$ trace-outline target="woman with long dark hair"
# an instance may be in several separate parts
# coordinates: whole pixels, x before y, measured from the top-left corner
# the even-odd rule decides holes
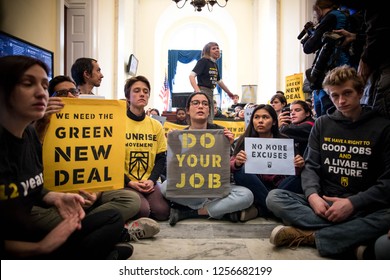
[[[271,138],[287,138],[287,136],[281,134],[278,127],[278,120],[277,113],[271,105],[266,104],[262,104],[255,107],[249,123],[244,133],[238,139],[234,149],[233,155],[231,158],[231,169],[233,173],[234,179],[237,184],[244,186],[251,190],[254,196],[254,207],[257,211],[256,215],[253,215],[253,207],[251,210],[250,219],[257,215],[267,217],[272,213],[267,209],[265,201],[269,191],[276,188],[281,188],[290,189],[290,184],[284,184],[284,180],[289,180],[289,176],[275,174],[275,175],[262,174],[260,169],[258,174],[245,174],[245,163],[247,159],[247,155],[245,149],[245,139],[248,137]],[[294,159],[294,164],[296,169],[296,173],[299,173],[304,164],[303,156],[296,155]]]
[[[6,56],[0,58],[0,187],[2,195],[0,201],[0,223],[4,225],[1,234],[0,254],[2,259],[104,259],[108,258],[125,259],[130,258],[134,248],[128,243],[117,243],[121,241],[124,222],[119,212],[113,209],[103,211],[90,215],[86,215],[83,209],[86,200],[80,195],[75,193],[62,193],[47,190],[44,186],[43,174],[42,149],[40,141],[32,123],[44,116],[48,102],[48,67],[41,60],[24,56]],[[59,221],[50,228],[39,226],[45,221],[51,224],[53,215],[59,216]],[[41,207],[45,209],[39,217],[33,217],[32,212],[32,207]]]

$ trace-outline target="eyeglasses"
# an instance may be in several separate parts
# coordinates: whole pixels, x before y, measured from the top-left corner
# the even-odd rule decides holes
[[[206,107],[210,106],[209,105],[208,101],[201,101],[197,100],[194,100],[190,101],[190,104],[196,107],[198,107],[201,103],[202,105],[202,106]]]
[[[59,90],[54,92],[53,97],[55,96],[60,97],[67,97],[68,95],[68,93],[70,93],[74,96],[79,96],[80,92],[79,89],[74,88],[70,88],[70,89]]]

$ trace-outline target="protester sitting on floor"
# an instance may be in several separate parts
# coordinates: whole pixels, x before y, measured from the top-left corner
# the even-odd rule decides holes
[[[84,208],[87,214],[92,214],[107,209],[115,209],[120,212],[125,223],[127,229],[124,230],[125,240],[134,240],[144,238],[150,238],[159,232],[159,226],[157,222],[148,218],[143,218],[132,221],[140,209],[140,199],[138,194],[122,189],[99,192],[88,192],[80,189],[79,193],[85,198],[85,203]],[[63,97],[74,98],[78,98],[79,92],[71,77],[59,75],[50,80],[48,88],[49,96],[48,105],[44,117],[35,123],[39,137],[43,143],[44,137],[51,115],[61,111],[64,106],[62,99]],[[43,221],[42,227],[46,226],[50,228],[59,221],[54,216],[50,223]],[[32,214],[38,217],[44,209],[38,207],[33,207]]]
[[[126,190],[137,193],[141,199],[141,207],[137,216],[142,217],[149,217],[161,221],[168,219],[170,208],[168,202],[161,193],[159,179],[164,173],[166,165],[166,155],[167,147],[165,134],[161,123],[145,114],[145,107],[147,106],[150,96],[150,83],[146,77],[142,76],[136,76],[128,79],[125,84],[124,88],[124,92],[129,105],[127,112],[126,133],[126,150],[124,183]]]
[[[232,222],[239,222],[241,210],[248,208],[253,202],[253,195],[249,190],[241,186],[233,185],[232,184],[230,193],[226,197],[220,198],[171,198],[172,204],[169,220],[169,224],[173,226],[180,220],[199,217],[210,217],[216,219],[222,219],[226,214]],[[211,101],[205,93],[201,92],[195,92],[188,97],[186,104],[186,110],[189,117],[189,125],[188,130],[211,129],[224,129],[224,135],[228,138],[230,143],[232,143],[234,139],[233,133],[219,125],[208,123],[208,117],[211,112],[210,107],[212,105]],[[167,186],[168,180],[163,182],[162,187],[162,193],[166,198]]]
[[[278,128],[278,124],[276,112],[271,105],[265,104],[259,104],[253,111],[248,125],[245,131],[238,139],[235,146],[233,154],[230,161],[232,172],[236,183],[250,189],[254,196],[254,207],[256,215],[253,217],[260,216],[267,217],[272,216],[266,205],[265,201],[269,191],[276,188],[287,189],[293,190],[297,192],[302,192],[300,188],[300,184],[292,184],[291,180],[292,180],[294,176],[261,174],[261,169],[258,174],[245,174],[245,163],[247,159],[247,153],[245,150],[245,140],[247,137],[270,138],[288,138],[284,135],[281,135]],[[298,175],[304,164],[303,156],[297,154],[294,159],[294,164]]]
[[[181,125],[187,125],[187,119],[186,121],[187,117],[186,112],[184,108],[177,108],[176,111],[176,122],[174,123]]]
[[[283,94],[277,93],[276,94],[272,96],[270,100],[270,104],[274,109],[276,112],[278,116],[282,113],[282,109],[287,105],[287,101],[285,96]]]
[[[131,244],[121,242],[124,222],[119,212],[114,209],[105,210],[86,216],[83,207],[86,201],[81,195],[74,193],[64,193],[49,191],[44,188],[42,154],[42,148],[35,130],[31,123],[43,117],[47,106],[48,98],[48,66],[38,59],[25,56],[6,56],[0,58],[0,144],[2,148],[0,152],[0,184],[3,194],[0,203],[0,220],[2,225],[0,254],[2,259],[128,259],[133,254],[133,248]],[[38,205],[48,210],[39,217],[34,217],[31,213],[32,208]],[[44,219],[48,222],[57,215],[59,222],[50,229],[41,226]]]
[[[244,121],[245,119],[245,110],[243,109],[241,109],[237,114],[235,118],[233,119],[235,120],[239,120]]]
[[[217,105],[217,101],[215,99],[214,101],[214,119],[226,119],[227,117],[227,116],[223,114],[221,110]]]
[[[302,187],[304,191],[304,195],[285,190],[272,190],[266,200],[268,208],[287,226],[278,226],[271,233],[270,242],[276,246],[297,246],[302,245],[315,246],[322,257],[353,258],[352,253],[360,246],[373,241],[388,232],[390,221],[390,121],[379,116],[377,112],[360,104],[360,100],[363,94],[364,85],[363,81],[354,68],[345,65],[335,68],[328,73],[324,79],[323,86],[334,105],[325,115],[318,118],[311,132],[305,158],[305,166],[302,172]]]
[[[158,109],[154,108],[151,108],[147,110],[147,115],[150,116],[154,115],[159,116],[160,116],[160,113]]]
[[[286,135],[290,138],[294,139],[297,146],[299,150],[299,154],[303,156],[307,145],[309,135],[314,124],[314,120],[312,117],[312,111],[306,102],[302,100],[294,100],[290,105],[290,110],[282,113],[278,116],[279,122],[279,129],[282,134]]]

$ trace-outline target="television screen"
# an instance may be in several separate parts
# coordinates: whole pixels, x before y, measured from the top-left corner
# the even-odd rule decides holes
[[[33,57],[39,59],[47,64],[49,68],[49,74],[48,76],[49,80],[53,78],[54,56],[53,52],[33,44],[9,34],[2,31],[0,31],[0,57],[10,55],[23,55]]]
[[[138,59],[133,55],[135,54],[131,54],[129,58],[129,61],[127,67],[127,71],[130,75],[135,76],[137,72],[138,64]]]
[[[186,106],[187,98],[194,92],[183,92],[173,93],[172,91],[172,107],[179,108],[185,108]]]

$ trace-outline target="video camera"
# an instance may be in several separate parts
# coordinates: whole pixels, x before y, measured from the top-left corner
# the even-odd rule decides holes
[[[301,42],[303,45],[311,35],[313,33],[314,29],[314,23],[309,21],[305,24],[303,29],[300,33],[297,38],[297,39],[302,41]]]

